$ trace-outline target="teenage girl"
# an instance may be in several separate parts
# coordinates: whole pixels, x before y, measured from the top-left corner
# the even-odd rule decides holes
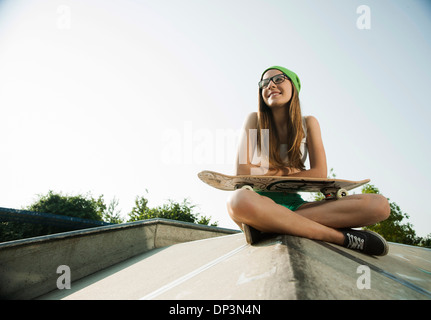
[[[374,224],[389,218],[390,208],[387,198],[376,194],[364,194],[347,196],[335,201],[305,202],[299,194],[268,192],[256,192],[245,189],[240,189],[233,192],[227,203],[228,213],[233,220],[244,231],[248,243],[253,243],[259,240],[263,233],[272,233],[287,234],[334,243],[372,255],[385,255],[388,251],[388,246],[384,238],[371,231],[350,229]],[[312,116],[302,117],[298,95],[301,87],[300,80],[295,73],[283,67],[275,66],[264,71],[259,82],[259,103],[258,112],[251,113],[246,119],[240,140],[237,159],[236,175],[266,175],[327,178],[326,157],[319,124],[316,118]],[[308,154],[310,168],[306,170],[304,164]],[[252,138],[257,134],[257,139]],[[265,145],[269,140],[269,145]]]

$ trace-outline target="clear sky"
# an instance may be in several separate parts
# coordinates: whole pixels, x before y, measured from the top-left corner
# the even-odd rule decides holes
[[[225,203],[229,193],[211,188],[197,178],[197,172],[206,169],[229,173],[233,171],[237,135],[247,114],[257,110],[257,83],[263,70],[272,65],[282,65],[296,72],[302,81],[300,97],[304,115],[313,115],[320,121],[329,168],[334,168],[338,178],[358,179],[370,178],[375,186],[410,216],[409,220],[420,237],[431,233],[431,216],[427,197],[431,195],[430,93],[431,75],[431,3],[426,0],[357,1],[351,0],[270,0],[153,0],[149,1],[79,0],[2,0],[0,7],[0,207],[20,208],[28,205],[40,194],[53,190],[71,194],[91,192],[94,197],[104,193],[106,202],[117,197],[123,217],[130,211],[137,195],[146,195],[150,206],[160,205],[171,199],[178,201],[188,198],[222,227],[236,228],[227,215]],[[368,6],[369,12],[363,11],[362,5]]]

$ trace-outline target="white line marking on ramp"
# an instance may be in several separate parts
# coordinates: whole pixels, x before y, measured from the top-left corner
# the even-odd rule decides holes
[[[177,286],[186,281],[190,279],[204,271],[208,269],[225,260],[246,248],[248,244],[245,244],[212,261],[193,271],[183,276],[152,292],[139,299],[140,300],[150,300]]]
[[[247,283],[269,277],[274,274],[276,273],[277,269],[275,266],[272,269],[259,275],[248,277],[246,276],[244,272],[242,273],[237,281],[236,285],[241,285]]]

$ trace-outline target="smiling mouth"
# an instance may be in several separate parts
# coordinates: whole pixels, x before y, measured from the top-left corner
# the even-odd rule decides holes
[[[278,95],[280,95],[280,93],[276,92],[271,93],[268,97],[268,98]]]

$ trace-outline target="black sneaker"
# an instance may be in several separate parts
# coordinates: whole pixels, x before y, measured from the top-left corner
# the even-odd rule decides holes
[[[253,244],[259,241],[263,238],[262,236],[262,232],[248,225],[243,223],[242,226],[243,231],[246,239],[246,242],[249,244]]]
[[[248,225],[243,223],[242,225],[242,229],[244,233],[246,240],[247,244],[254,244],[262,240],[266,240],[271,238],[277,235],[276,233],[264,232],[258,230]]]
[[[362,252],[370,255],[383,256],[387,254],[389,250],[389,247],[385,239],[377,233],[369,230],[361,230],[345,229],[339,230],[344,234],[345,238],[343,246],[348,248]]]

